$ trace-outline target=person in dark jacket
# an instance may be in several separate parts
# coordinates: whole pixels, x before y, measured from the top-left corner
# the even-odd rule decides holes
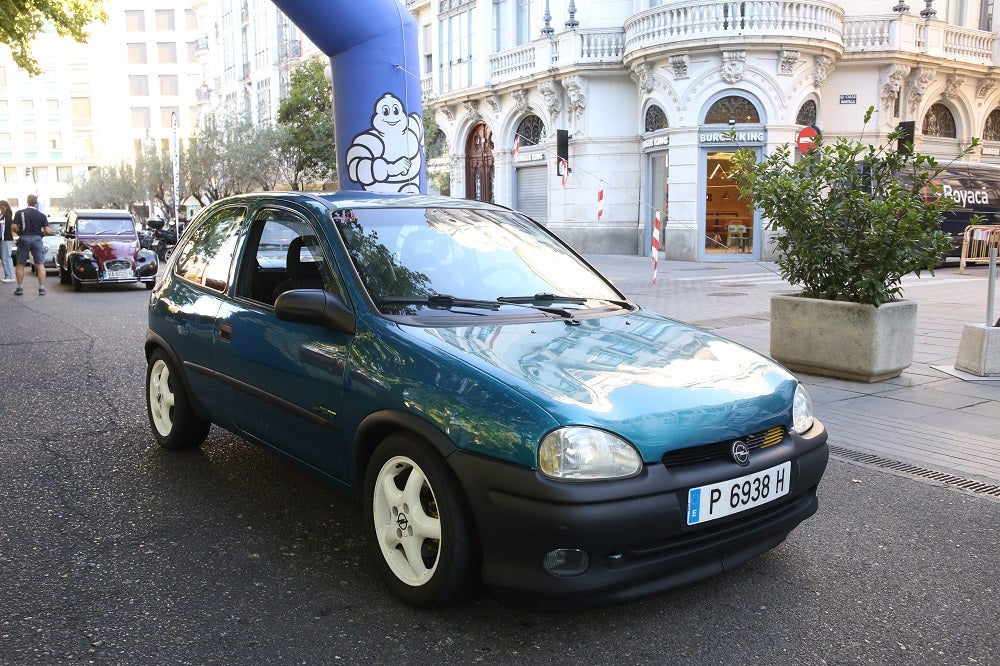
[[[14,294],[20,295],[24,294],[23,287],[24,268],[30,253],[36,268],[36,274],[39,281],[39,295],[45,295],[45,279],[47,271],[44,264],[45,256],[45,250],[42,237],[48,234],[48,217],[37,209],[37,196],[30,193],[27,197],[27,207],[17,211],[14,215],[13,222],[15,231],[19,236],[17,246],[17,265],[15,271],[17,284]]]

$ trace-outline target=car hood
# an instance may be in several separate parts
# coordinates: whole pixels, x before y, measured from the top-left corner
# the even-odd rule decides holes
[[[134,237],[128,240],[108,240],[107,237],[94,237],[83,239],[87,247],[94,253],[95,257],[102,261],[114,258],[121,258],[132,259],[136,253],[136,245],[137,241]]]
[[[754,433],[789,423],[796,380],[786,369],[761,354],[713,334],[643,310],[626,315],[585,318],[572,325],[559,321],[454,327],[402,327],[405,331],[444,353],[460,359],[524,395],[549,413],[557,423],[596,426],[624,436],[637,446],[646,460],[658,459],[666,451],[717,442]]]

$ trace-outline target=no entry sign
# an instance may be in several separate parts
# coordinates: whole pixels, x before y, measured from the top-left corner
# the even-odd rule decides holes
[[[796,143],[798,150],[804,153],[809,152],[815,145],[815,143],[819,136],[819,131],[815,126],[811,125],[799,130],[796,136]]]

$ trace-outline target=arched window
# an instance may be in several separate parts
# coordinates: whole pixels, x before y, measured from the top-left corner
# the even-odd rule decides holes
[[[494,166],[493,155],[494,145],[491,129],[484,123],[478,123],[471,131],[466,144],[466,198],[487,202],[493,202],[493,188]]]
[[[667,128],[668,124],[666,116],[664,112],[660,106],[653,104],[647,108],[645,115],[644,132],[651,132]]]
[[[954,118],[950,110],[944,105],[940,103],[935,103],[930,108],[926,114],[923,121],[922,132],[925,136],[932,136],[950,138],[956,138],[957,134],[956,126]]]
[[[799,109],[796,119],[796,124],[804,126],[815,125],[817,118],[817,106],[815,100],[807,100]]]
[[[991,141],[1000,141],[1000,108],[996,108],[990,113],[986,121],[983,132],[983,139]]]
[[[530,146],[539,144],[542,140],[544,133],[544,122],[537,116],[532,114],[527,116],[520,121],[516,130],[516,135],[520,137],[520,146]]]
[[[728,124],[732,125],[740,123],[759,123],[760,119],[756,107],[746,98],[734,95],[722,98],[715,102],[706,114],[703,124]]]

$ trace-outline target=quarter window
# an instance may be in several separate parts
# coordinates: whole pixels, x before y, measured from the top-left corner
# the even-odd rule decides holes
[[[239,230],[247,212],[242,206],[222,209],[203,221],[179,250],[174,272],[182,278],[223,293],[228,287],[230,270],[234,252],[236,248]]]

